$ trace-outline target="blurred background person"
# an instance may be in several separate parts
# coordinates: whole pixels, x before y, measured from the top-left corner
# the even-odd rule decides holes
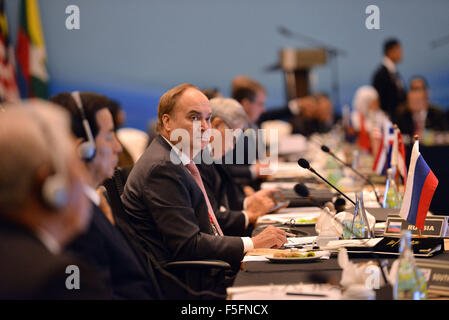
[[[122,108],[119,102],[115,100],[110,100],[109,110],[110,110],[113,119],[114,125],[114,130],[115,130],[120,143],[122,147],[122,150],[119,155],[118,167],[125,168],[131,168],[135,162],[132,155],[124,145],[118,135],[117,131],[124,126],[126,119],[126,112]],[[134,144],[130,143],[132,144],[127,144],[132,146]],[[126,141],[126,136],[124,140]]]
[[[202,93],[210,100],[210,99],[222,97],[222,95],[218,88],[204,88],[206,89],[201,89]]]
[[[264,150],[266,147],[263,141],[257,139],[258,121],[260,116],[265,111],[266,91],[262,84],[247,76],[241,75],[235,77],[232,81],[232,98],[241,104],[248,118],[247,129],[253,129],[253,131],[247,131],[246,134],[241,136],[241,139],[244,139],[243,163],[237,163],[237,159],[241,159],[241,155],[236,154],[241,151],[236,148],[234,154],[234,164],[226,164],[231,175],[235,178],[237,182],[258,189],[260,183],[260,179],[265,178],[260,169],[268,167],[268,164],[260,164],[258,154],[260,150]],[[250,151],[255,151],[254,154],[250,154]],[[253,192],[250,188],[248,192]]]
[[[109,109],[113,118],[114,126],[118,140],[122,146],[122,150],[119,154],[119,158],[118,167],[125,168],[131,168],[143,153],[147,146],[149,138],[147,133],[136,128],[124,127],[126,118],[126,114],[118,101],[110,100]]]
[[[381,109],[391,117],[392,119],[396,114],[398,106],[405,101],[406,95],[403,82],[397,68],[397,64],[401,62],[403,58],[402,47],[399,40],[393,38],[385,40],[383,49],[384,57],[382,63],[375,72],[372,79],[372,84],[379,94]]]
[[[334,107],[332,102],[327,94],[323,93],[316,93],[315,96],[317,101],[317,105],[315,115],[315,119],[317,120],[317,124],[316,133],[326,133],[330,131],[334,125],[338,117],[334,113]]]
[[[0,299],[106,299],[110,296],[97,274],[78,258],[64,252],[65,246],[81,232],[86,229],[91,218],[90,205],[83,188],[88,180],[86,171],[75,153],[75,143],[70,133],[68,114],[48,103],[35,100],[23,105],[12,106],[0,114],[0,166],[2,170],[0,177],[0,254],[2,261],[0,265]],[[66,286],[66,280],[70,273],[66,273],[68,266],[76,266],[80,272],[79,289],[71,290]]]
[[[203,160],[206,153],[211,154],[214,162],[203,161],[198,167],[212,206],[220,222],[220,217],[225,215],[229,211],[241,211],[244,216],[245,223],[238,226],[245,226],[244,230],[240,230],[236,235],[250,235],[259,217],[269,212],[275,204],[271,196],[276,191],[271,189],[267,189],[259,191],[248,197],[246,197],[241,187],[234,180],[228,171],[226,167],[221,164],[225,162],[225,155],[235,147],[235,139],[227,139],[226,135],[241,129],[246,125],[247,117],[245,112],[242,107],[236,100],[229,98],[215,98],[210,100],[212,113],[211,122],[211,128],[216,130],[215,132],[220,133],[219,137],[214,135],[214,142],[208,146],[212,148],[206,148],[203,154]],[[221,148],[216,151],[215,146]],[[216,137],[220,141],[215,141]]]
[[[352,101],[353,110],[351,117],[353,127],[359,137],[359,145],[368,152],[372,151],[376,152],[378,149],[381,136],[381,128],[385,119],[389,118],[380,108],[379,96],[376,89],[371,86],[366,85],[358,88],[354,95],[353,102]],[[366,138],[368,141],[360,141]]]
[[[396,122],[403,134],[412,135],[416,134],[420,137],[423,137],[426,130],[439,131],[443,131],[448,130],[448,128],[443,111],[438,107],[430,104],[429,97],[429,90],[426,79],[420,76],[416,76],[411,79],[409,86],[410,89],[407,95],[407,101],[400,109],[396,118]]]
[[[316,115],[318,108],[318,102],[316,96],[306,96],[298,99],[299,113],[293,117],[290,118],[289,121],[292,126],[292,134],[300,134],[305,136],[309,136],[317,131],[318,122],[316,119]]]
[[[118,161],[118,154],[123,150],[115,134],[113,118],[109,108],[111,100],[102,95],[88,92],[64,92],[52,97],[52,100],[70,113],[72,131],[76,138],[81,155],[92,182],[85,189],[86,194],[89,198],[94,208],[91,224],[87,231],[70,244],[69,251],[78,254],[101,270],[102,279],[115,299],[150,299],[154,297],[153,286],[154,281],[143,267],[127,241],[121,233],[114,225],[115,221],[110,207],[104,198],[100,197],[96,190],[104,181],[112,176]]]

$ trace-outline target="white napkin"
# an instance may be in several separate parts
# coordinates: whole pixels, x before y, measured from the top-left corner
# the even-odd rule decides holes
[[[346,248],[341,248],[339,251],[338,260],[339,265],[343,269],[342,276],[340,283],[342,287],[348,290],[348,294],[350,293],[351,297],[358,298],[370,297],[374,293],[373,289],[378,289],[384,285],[384,283],[380,269],[378,265],[371,262],[359,264],[355,264],[349,260]]]

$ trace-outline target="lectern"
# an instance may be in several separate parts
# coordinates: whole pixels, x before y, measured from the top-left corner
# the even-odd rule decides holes
[[[299,49],[285,48],[280,51],[279,58],[280,62],[279,63],[280,68],[285,72],[285,80],[288,100],[305,96],[310,94],[309,74],[312,67],[326,64],[327,60],[326,49],[322,48],[310,49]]]

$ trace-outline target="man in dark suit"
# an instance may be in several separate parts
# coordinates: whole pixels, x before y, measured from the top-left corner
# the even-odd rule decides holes
[[[438,107],[430,105],[427,81],[422,77],[414,77],[410,82],[410,90],[407,95],[407,102],[400,107],[395,121],[402,133],[403,134],[412,136],[416,134],[423,139],[426,130],[441,131],[446,131],[448,128],[444,113]]]
[[[380,100],[381,109],[385,112],[392,118],[396,115],[398,106],[406,100],[404,86],[398,71],[397,70],[397,65],[402,59],[402,48],[400,42],[396,39],[388,39],[384,45],[384,58],[381,66],[375,72],[372,79],[372,85],[378,92]]]
[[[212,208],[198,169],[192,159],[209,143],[210,137],[206,134],[210,126],[211,111],[209,100],[200,90],[190,84],[182,84],[166,92],[160,99],[158,109],[158,135],[132,169],[125,186],[122,200],[133,227],[142,245],[141,251],[145,254],[153,254],[163,267],[168,262],[180,260],[213,259],[224,260],[237,269],[246,251],[254,248],[269,247],[280,247],[286,240],[284,231],[270,226],[254,238],[226,235],[236,233],[231,229],[237,226],[243,231],[245,219],[241,213],[229,215],[225,221],[220,223]]]
[[[210,100],[211,109],[212,111],[211,124],[214,140],[204,151],[201,155],[205,161],[198,165],[199,170],[213,209],[217,214],[219,222],[221,217],[224,224],[230,211],[237,211],[245,216],[245,229],[241,230],[236,229],[235,235],[250,235],[254,225],[259,217],[269,212],[275,204],[272,198],[273,193],[277,190],[271,189],[260,190],[247,198],[239,185],[235,183],[234,179],[223,164],[226,162],[226,154],[233,151],[235,146],[232,134],[243,129],[248,118],[242,107],[236,100],[229,98],[215,98]],[[206,158],[210,156],[210,160]]]
[[[26,105],[12,106],[0,114],[0,164],[2,171],[0,178],[0,300],[7,299],[107,299],[111,296],[98,278],[98,274],[78,258],[63,252],[63,248],[77,235],[86,229],[91,216],[89,202],[83,191],[86,178],[86,173],[74,151],[75,143],[71,137],[67,114],[55,106],[42,102],[33,102]]]
[[[106,97],[98,94],[83,92],[76,92],[72,93],[61,93],[50,99],[70,112],[73,133],[77,138],[81,147],[88,143],[94,152],[82,155],[91,179],[90,184],[85,186],[85,192],[94,207],[92,221],[88,230],[69,245],[69,251],[78,254],[88,262],[100,269],[103,280],[107,285],[115,299],[148,299],[155,298],[154,287],[155,279],[151,279],[149,274],[138,258],[130,245],[118,229],[113,225],[114,221],[113,217],[104,215],[110,210],[101,211],[100,205],[105,206],[96,190],[104,181],[112,176],[118,161],[118,155],[122,149],[115,134],[113,119],[109,108],[110,100]]]
[[[262,163],[259,152],[266,148],[264,141],[259,140],[257,130],[259,129],[258,122],[260,116],[265,110],[266,91],[262,84],[247,76],[236,76],[232,82],[232,98],[239,102],[242,106],[246,113],[248,118],[246,134],[241,136],[243,148],[243,153],[241,156],[235,153],[233,164],[226,164],[227,169],[238,183],[258,188],[260,180],[266,176],[263,173],[264,169],[267,168],[267,164]]]

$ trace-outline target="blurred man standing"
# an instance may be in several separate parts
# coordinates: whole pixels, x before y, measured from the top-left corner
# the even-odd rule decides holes
[[[372,85],[378,92],[380,100],[381,109],[385,112],[392,118],[396,115],[398,106],[405,101],[405,92],[403,82],[397,70],[397,64],[402,61],[403,56],[400,42],[396,39],[388,39],[384,44],[384,57],[381,65],[374,74],[372,80]]]

